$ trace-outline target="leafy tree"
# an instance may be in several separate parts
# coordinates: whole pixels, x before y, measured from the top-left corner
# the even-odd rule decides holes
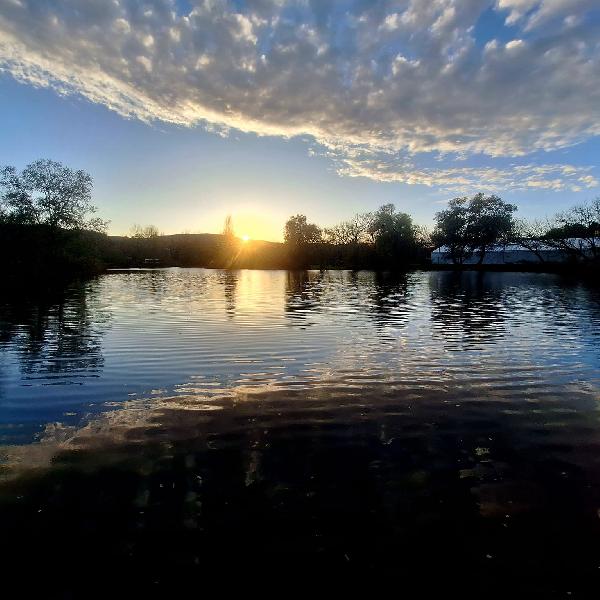
[[[285,243],[294,247],[302,247],[310,244],[314,244],[322,241],[322,231],[317,225],[308,223],[305,215],[298,214],[289,218],[285,225],[284,236]]]
[[[482,264],[487,250],[494,247],[499,241],[507,241],[511,236],[514,229],[514,222],[512,214],[517,210],[517,206],[505,202],[499,197],[495,195],[486,196],[482,193],[478,193],[468,201],[468,213],[467,236],[471,249],[478,252],[479,258],[478,263]]]
[[[481,192],[471,198],[465,197],[454,198],[450,201],[447,209],[439,212],[435,215],[436,225],[433,236],[434,241],[440,246],[444,245],[448,247],[450,256],[453,262],[461,264],[475,252],[478,252],[478,263],[482,264],[487,251],[501,241],[505,241],[511,238],[515,226],[512,213],[517,210],[516,206],[505,202],[499,197],[494,195],[486,196]]]
[[[35,161],[29,165],[19,174],[14,167],[7,166],[0,168],[0,184],[3,219],[24,225],[45,224],[54,229],[87,229],[102,231],[108,224],[100,219],[91,217],[96,211],[96,207],[91,204],[92,179],[89,174],[81,170],[74,170],[57,162],[43,159]]]
[[[24,188],[24,183],[19,176],[15,168],[11,166],[5,166],[0,169],[0,187],[4,191],[0,197],[0,215],[4,221],[9,221],[21,225],[34,224],[39,222],[39,212],[28,190]]]
[[[323,248],[322,241],[322,231],[317,225],[307,222],[306,216],[298,214],[289,218],[285,225],[284,234],[284,239],[288,257],[291,266],[302,268],[314,263],[320,263],[323,257],[321,252]]]
[[[467,197],[450,199],[447,209],[440,211],[435,215],[436,225],[433,234],[434,243],[439,246],[447,246],[451,260],[456,264],[462,264],[464,260],[470,257],[472,253],[469,249],[469,243],[467,233],[468,218]]]
[[[405,260],[416,257],[417,243],[417,229],[408,213],[396,212],[394,204],[388,204],[380,207],[372,216],[369,228],[369,232],[373,240],[378,254],[387,259],[400,259]]]

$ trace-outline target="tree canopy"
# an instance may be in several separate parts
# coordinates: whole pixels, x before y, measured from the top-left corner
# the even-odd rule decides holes
[[[74,170],[55,161],[43,159],[31,163],[19,173],[14,166],[5,166],[0,168],[0,216],[3,220],[24,225],[44,224],[53,228],[74,229],[87,229],[101,231],[106,228],[107,222],[91,216],[96,212],[96,208],[91,202],[92,188],[93,184],[91,176],[83,170]]]
[[[517,207],[504,201],[496,195],[485,196],[482,192],[472,197],[461,197],[455,198],[450,201],[447,209],[435,214],[436,225],[433,235],[434,242],[438,245],[447,247],[453,262],[460,264],[477,251],[479,263],[483,262],[486,252],[499,242],[511,239],[515,226],[513,215]]]
[[[410,259],[414,256],[417,239],[417,230],[409,214],[402,212],[396,212],[394,204],[385,204],[373,213],[369,229],[377,251],[381,256],[396,259]]]
[[[572,258],[585,261],[592,260],[598,261],[600,257],[600,198],[596,198],[590,201],[573,206],[568,210],[558,214],[547,224],[548,228],[543,239],[546,244],[564,252]]]
[[[307,216],[299,214],[289,218],[285,225],[284,236],[285,243],[291,246],[302,246],[320,242],[322,238],[322,231],[317,225],[307,222]]]

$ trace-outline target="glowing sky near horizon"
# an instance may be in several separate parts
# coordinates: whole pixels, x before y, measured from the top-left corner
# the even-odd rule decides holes
[[[390,201],[426,225],[450,197],[481,191],[495,192],[518,205],[520,217],[543,216],[600,194],[600,9],[597,0],[144,0],[56,0],[50,3],[33,0],[3,0],[0,9],[0,163],[20,167],[43,156],[89,171],[95,180],[95,202],[111,224],[111,233],[125,233],[133,223],[153,223],[166,233],[182,231],[219,231],[226,213],[232,213],[238,235],[277,240],[287,216],[300,212],[324,226]]]

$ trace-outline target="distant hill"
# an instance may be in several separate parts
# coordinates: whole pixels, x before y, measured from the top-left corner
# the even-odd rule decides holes
[[[158,264],[162,266],[199,267],[266,268],[284,268],[288,261],[283,243],[258,240],[249,240],[245,242],[237,238],[229,242],[222,234],[191,234],[183,233],[145,238],[139,238],[124,236],[109,236],[114,252],[110,259],[111,266],[143,266],[149,264]]]

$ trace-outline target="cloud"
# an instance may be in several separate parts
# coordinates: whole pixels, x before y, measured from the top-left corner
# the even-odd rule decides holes
[[[229,0],[194,0],[187,15],[174,0],[87,0],[54,0],[51,4],[34,0],[13,0],[0,4],[0,67],[19,80],[67,93],[76,92],[127,117],[168,122],[188,126],[202,124],[221,130],[233,128],[262,135],[309,135],[326,148],[345,149],[350,169],[340,168],[341,174],[359,169],[351,148],[360,149],[365,176],[382,177],[372,166],[381,154],[396,158],[395,172],[407,173],[406,158],[425,153],[462,156],[517,157],[541,151],[554,151],[600,135],[600,53],[598,23],[584,17],[597,0],[497,0],[492,6],[510,24],[513,40],[501,43],[492,37],[481,45],[474,35],[480,15],[491,7],[491,0],[398,0],[321,2],[317,0],[246,0],[243,4]],[[430,169],[426,178],[418,168],[407,181],[431,178],[441,184],[445,178],[476,177],[476,169],[468,176],[464,169]],[[554,174],[566,186],[570,185],[564,172]]]
[[[401,161],[381,153],[376,156],[371,150],[362,151],[354,149],[343,151],[329,150],[328,155],[333,159],[337,172],[341,175],[351,177],[364,177],[382,182],[396,182],[433,187],[450,194],[469,194],[481,191],[488,192],[541,190],[558,192],[563,191],[577,192],[597,187],[600,183],[596,177],[590,174],[592,168],[558,164],[514,164],[504,168],[490,166],[472,167],[431,168],[419,166],[413,159],[406,157]]]
[[[597,8],[597,0],[497,0],[497,7],[501,10],[508,10],[509,14],[506,18],[506,23],[510,25],[524,22],[525,30],[531,30],[542,25],[546,25],[553,20],[567,20],[567,25],[576,16],[592,9]]]

